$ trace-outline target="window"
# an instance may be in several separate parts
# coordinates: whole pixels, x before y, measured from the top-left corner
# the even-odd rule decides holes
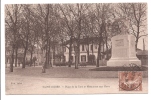
[[[81,55],[81,62],[86,62],[86,55]]]
[[[82,46],[82,51],[84,51],[84,43]]]

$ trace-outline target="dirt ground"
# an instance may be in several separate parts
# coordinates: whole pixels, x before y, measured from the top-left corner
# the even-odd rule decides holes
[[[50,68],[46,70],[46,73],[40,73],[42,72],[42,68],[40,67],[27,67],[24,69],[17,67],[18,68],[14,68],[14,72],[9,72],[9,68],[6,68],[6,94],[91,94],[110,93],[147,93],[148,89],[148,78],[143,78],[143,90],[141,91],[119,91],[119,85],[118,72],[116,71],[90,71],[91,67],[85,67],[77,69],[65,67],[58,67]]]

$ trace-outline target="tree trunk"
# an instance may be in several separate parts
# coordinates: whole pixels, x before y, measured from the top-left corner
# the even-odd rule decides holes
[[[108,47],[107,43],[108,45],[108,40],[106,28],[106,23],[105,25],[105,39],[106,51],[106,60],[110,59],[109,58],[109,54],[107,53],[109,53],[108,51]]]
[[[13,68],[14,58],[14,46],[13,44],[12,49],[11,59],[10,66],[10,72],[13,72]]]
[[[109,56],[108,45],[107,33],[105,29],[105,36],[106,34],[105,39],[106,52],[106,60],[109,60]]]
[[[45,69],[46,65],[46,59],[45,62],[42,68],[42,73],[46,73],[46,67]]]
[[[51,58],[49,62],[50,67],[54,67],[52,65]]]
[[[77,47],[78,51],[77,53],[78,55],[78,65],[80,62],[80,44],[79,41],[77,46],[79,47]]]
[[[27,27],[26,40],[24,50],[24,54],[23,61],[22,68],[25,68],[26,64],[26,55],[28,48],[29,39],[30,29],[30,23],[31,22],[27,21]]]
[[[92,55],[94,55],[93,48],[93,39],[92,42]]]
[[[75,69],[79,69],[78,68],[79,60],[78,62],[79,58],[79,47],[78,46],[80,44],[76,44],[78,45],[76,46],[74,47],[75,53]]]
[[[51,57],[50,62],[52,68],[53,66],[53,54],[51,50]]]
[[[108,49],[107,40],[106,43],[106,60],[110,59],[109,58],[109,54],[107,53],[109,53]]]
[[[48,40],[48,48],[47,61],[47,68],[52,67],[52,65],[50,65],[50,61],[51,63],[50,58],[51,57],[50,54],[51,54],[50,51],[50,40]]]
[[[47,41],[46,48],[46,52],[45,57],[46,57],[44,66],[46,67],[43,67],[47,69],[48,67],[48,43]]]
[[[79,62],[80,58],[79,60],[80,54],[80,45],[78,41],[76,48],[75,46],[75,69],[78,69]]]
[[[138,38],[136,38],[135,49],[137,53],[137,50]]]
[[[22,68],[25,68],[26,62],[26,56],[27,48],[25,48],[24,52],[23,61]]]
[[[99,67],[100,53],[101,47],[101,42],[99,42],[98,52],[97,59],[96,67]]]
[[[53,47],[53,62],[55,62],[55,44]],[[53,65],[52,64],[52,66],[53,66]]]
[[[47,40],[46,41],[46,53],[45,57],[46,57],[45,63],[43,69],[44,67],[44,71],[46,67],[47,69],[48,65],[48,51],[49,47],[48,49],[49,41],[48,28],[49,24],[48,26],[49,16],[49,4],[47,4],[46,11],[47,11],[45,19],[45,31]]]
[[[15,67],[17,67],[17,63],[18,53],[18,48],[16,48],[15,51]]]
[[[50,53],[51,55],[50,50],[50,43],[49,41],[48,53],[48,65],[52,67],[50,59],[51,58]]]
[[[78,54],[76,54],[75,59],[75,69],[78,69]]]
[[[87,53],[87,59],[88,61],[87,62],[89,63],[89,44],[87,44],[88,48]]]
[[[88,64],[90,62],[89,59],[89,38],[87,36],[87,58],[88,62],[87,60]]]
[[[31,53],[30,62],[30,66],[32,66],[33,61],[32,63],[33,59],[33,48],[32,51],[29,53]]]
[[[99,67],[99,61],[101,57],[101,47],[102,37],[100,33],[99,45],[98,50],[97,62],[96,67]]]
[[[46,66],[45,67],[46,69],[49,68],[49,59],[50,55],[49,48],[50,47],[49,40],[47,40],[46,49]]]
[[[46,73],[46,63],[47,59],[46,61],[47,56],[46,58],[47,52],[46,50],[45,54],[45,58],[44,56],[45,60],[44,65],[42,67],[42,73]]]
[[[105,58],[104,53],[104,40],[103,42],[103,52],[102,50],[103,54],[103,60]]]
[[[70,38],[69,51],[69,56],[68,67],[71,67],[71,62],[72,64],[71,60],[72,48],[72,37]]]

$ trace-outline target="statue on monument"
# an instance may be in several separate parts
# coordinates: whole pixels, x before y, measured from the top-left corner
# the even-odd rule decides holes
[[[113,36],[120,34],[129,34],[128,30],[129,28],[128,21],[124,18],[118,18],[120,19],[116,19],[112,24],[112,28]]]

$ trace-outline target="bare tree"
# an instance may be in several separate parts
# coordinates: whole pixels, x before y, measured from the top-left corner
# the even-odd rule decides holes
[[[56,38],[58,35],[56,34],[59,34],[59,30],[58,27],[60,27],[56,24],[58,24],[58,20],[57,20],[58,15],[57,12],[58,14],[57,8],[55,4],[38,4],[36,8],[37,12],[36,13],[37,20],[38,18],[41,24],[40,26],[42,27],[42,35],[40,36],[41,38],[43,47],[42,47],[44,51],[45,49],[45,62],[43,66],[43,71],[41,72],[45,73],[45,69],[50,67],[49,66],[50,64],[52,68],[53,64],[53,58],[54,60],[53,56],[55,55],[55,47],[56,43],[55,45]],[[50,61],[51,58],[51,63]]]
[[[37,24],[36,20],[32,21],[34,22],[32,25],[31,31],[31,35],[29,39],[29,44],[28,51],[29,51],[31,56],[30,59],[30,66],[32,66],[33,60],[33,53],[34,51],[37,52],[35,51],[36,45],[37,43],[38,45],[38,42],[39,38],[38,40],[39,34],[39,29],[37,28],[40,28],[36,26],[38,26],[38,22]]]
[[[82,35],[84,26],[84,23],[83,22],[87,15],[86,16],[87,10],[88,7],[90,7],[86,4],[77,4],[73,5],[69,5],[69,8],[72,13],[72,14],[74,17],[74,19],[76,22],[77,29],[75,33],[74,32],[75,43],[76,41],[75,52],[76,55],[75,56],[76,59],[75,60],[75,69],[78,69],[78,66],[80,54],[80,39]]]
[[[93,8],[93,4],[91,4],[87,5],[89,4],[86,5],[87,11],[87,12],[85,16],[85,18],[83,18],[83,24],[82,22],[83,28],[82,26],[83,30],[83,35],[82,33],[83,37],[84,41],[85,39],[86,45],[86,49],[88,62],[89,62],[89,58],[90,56],[89,55],[90,51],[89,47],[92,42],[92,46],[93,45],[95,41],[97,43],[97,39],[95,40],[93,39],[96,38],[98,36],[95,31],[96,26],[94,25],[96,25],[95,22],[96,19],[95,18],[94,9],[91,8]],[[92,50],[92,55],[93,53],[93,48]]]
[[[105,28],[106,21],[105,23],[107,15],[110,4],[95,4],[95,7],[96,9],[94,13],[95,14],[96,22],[97,23],[96,26],[96,30],[98,34],[99,38],[99,44],[98,51],[97,62],[96,67],[99,67],[99,59],[101,59],[101,58],[100,55],[101,57],[101,52],[99,52],[103,49],[102,48],[101,44],[103,44],[103,39],[104,39],[103,35],[105,31],[106,26]]]
[[[10,68],[10,72],[13,72],[13,68],[14,58],[14,51],[15,49],[18,36],[18,28],[19,30],[18,22],[20,17],[21,5],[13,4],[15,5],[5,5],[6,12],[5,21],[7,23],[8,27],[10,30],[12,34],[11,35],[11,41],[10,39],[11,45],[11,49],[12,47],[11,53],[11,57]]]
[[[45,5],[40,5],[40,4],[37,6],[38,8],[39,13],[38,11],[41,21],[42,19],[41,23],[43,24],[43,31],[44,35],[43,42],[43,46],[44,46],[46,51],[45,56],[45,64],[44,62],[42,73],[45,73],[45,69],[47,68],[48,64],[48,51],[49,47],[48,49],[49,44],[48,46],[49,40],[49,34],[48,36],[49,32],[48,34],[49,30],[49,17],[50,11],[49,11],[50,9],[49,5],[50,6],[49,4]]]
[[[29,42],[31,35],[31,24],[32,20],[31,15],[32,11],[31,13],[31,7],[30,9],[31,5],[23,5],[23,16],[21,22],[21,28],[22,26],[21,30],[20,35],[19,34],[21,41],[22,39],[22,44],[24,49],[23,60],[22,64],[22,68],[25,68],[26,62],[26,56],[29,46],[29,44],[30,40]]]
[[[133,34],[135,36],[136,40],[135,43],[136,41],[135,47],[137,50],[138,41],[141,37],[146,36],[148,35],[146,30],[147,24],[147,4],[145,3],[125,3],[123,4],[119,4],[118,6],[120,10],[120,12],[116,11],[119,12],[115,14],[117,14],[121,17],[125,17],[128,21],[129,19],[130,33]]]
[[[72,13],[69,8],[69,5],[65,4],[66,5],[59,5],[61,11],[63,15],[63,17],[62,18],[65,23],[67,29],[67,33],[69,38],[70,43],[69,41],[69,57],[68,66],[71,67],[71,63],[72,63],[71,59],[72,47],[74,35],[75,30],[76,30],[74,17],[73,17],[71,13]]]

